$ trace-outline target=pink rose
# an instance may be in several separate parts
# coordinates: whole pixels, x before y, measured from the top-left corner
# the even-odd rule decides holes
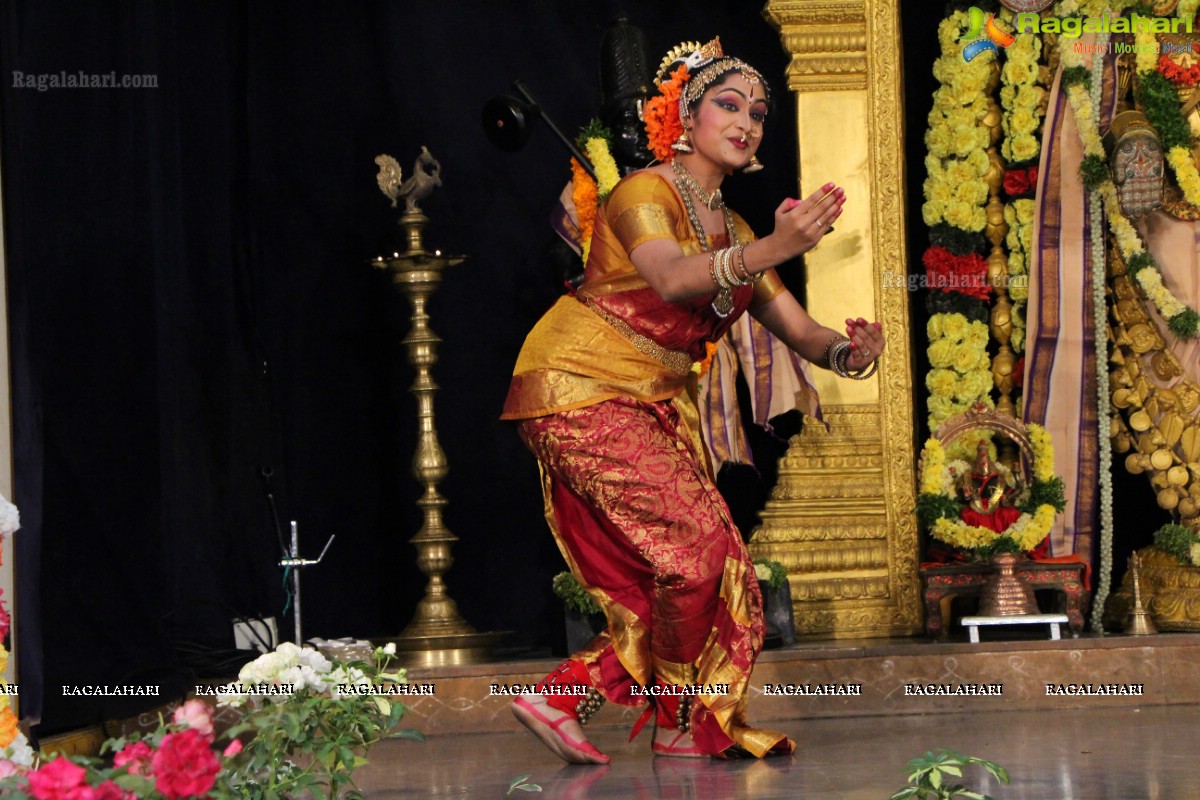
[[[71,790],[83,785],[87,770],[74,764],[61,755],[55,760],[28,774],[27,778],[31,794],[38,800],[70,800]]]
[[[123,791],[120,786],[111,781],[105,781],[94,788],[87,800],[134,800],[135,796],[133,793],[128,793]]]
[[[239,740],[235,739],[223,750],[223,756],[227,758],[231,758],[239,753],[244,749],[242,744]]]
[[[183,725],[204,735],[211,737],[213,733],[213,725],[208,705],[203,700],[193,699],[186,702],[175,710],[173,720],[175,724]]]
[[[152,767],[156,789],[170,800],[186,797],[203,795],[212,787],[220,768],[217,758],[209,746],[209,740],[195,729],[190,729],[177,733],[166,734],[152,760]]]
[[[0,759],[0,779],[12,776],[18,772],[18,767],[12,762],[6,759]]]
[[[11,624],[11,620],[2,600],[0,600],[0,642],[7,636]],[[4,592],[0,591],[0,596],[2,596]]]
[[[128,744],[114,756],[114,767],[128,766],[127,773],[133,775],[148,775],[153,751],[145,742],[138,742]]]

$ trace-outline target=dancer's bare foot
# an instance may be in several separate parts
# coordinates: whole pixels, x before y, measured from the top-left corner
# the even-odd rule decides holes
[[[524,693],[512,702],[510,707],[515,717],[532,732],[553,752],[568,763],[577,764],[609,764],[610,757],[600,752],[587,740],[577,719],[566,712],[548,705],[544,695],[533,693]]]
[[[658,755],[689,758],[702,758],[708,755],[697,747],[689,733],[674,729],[662,727],[656,727],[652,744],[652,751]]]

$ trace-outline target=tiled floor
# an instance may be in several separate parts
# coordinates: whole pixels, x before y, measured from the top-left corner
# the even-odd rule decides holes
[[[650,730],[633,743],[624,742],[627,734],[614,728],[593,731],[592,740],[614,759],[608,767],[579,767],[562,764],[513,721],[511,733],[430,737],[426,742],[389,741],[371,751],[371,763],[360,771],[359,784],[369,800],[397,798],[504,798],[513,779],[525,773],[544,791],[536,795],[514,790],[511,797],[724,800],[732,798],[799,798],[814,800],[883,800],[903,785],[905,762],[930,748],[949,747],[999,763],[1011,772],[1012,784],[1003,787],[983,774],[969,775],[976,788],[1000,800],[1200,800],[1200,770],[1197,765],[1200,706],[1178,705],[1132,708],[1012,711],[914,716],[832,718],[770,724],[798,740],[795,757],[741,762],[656,758],[649,753]]]

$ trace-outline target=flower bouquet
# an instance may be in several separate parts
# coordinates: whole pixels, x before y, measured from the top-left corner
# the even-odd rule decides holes
[[[50,762],[23,766],[10,760],[0,761],[0,796],[25,800],[126,800],[132,798],[279,798],[309,794],[322,797],[357,796],[352,771],[366,763],[365,753],[371,745],[387,737],[423,738],[415,730],[396,730],[406,707],[388,698],[404,694],[405,671],[387,671],[395,645],[375,649],[377,664],[332,662],[316,651],[286,643],[243,667],[236,683],[214,688],[218,705],[243,709],[241,720],[219,736],[215,730],[210,705],[199,699],[188,700],[152,733],[108,740],[102,750],[111,760],[62,755]]]
[[[18,728],[18,720],[12,708],[8,695],[0,692],[0,776],[6,774],[4,764],[8,762],[14,765],[14,769],[18,766],[27,767],[33,764],[33,752],[25,736]],[[20,528],[20,515],[17,507],[1,494],[0,496],[0,545],[6,545],[11,536]],[[10,629],[11,619],[5,607],[2,590],[0,593],[0,688],[7,685],[2,676],[7,666],[9,655],[4,645]]]

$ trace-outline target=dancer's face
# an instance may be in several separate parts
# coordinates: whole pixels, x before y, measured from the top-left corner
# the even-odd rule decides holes
[[[752,83],[739,72],[733,72],[707,89],[692,112],[693,127],[691,137],[695,151],[727,172],[745,167],[756,152],[761,142],[767,107],[764,87],[761,82]]]

